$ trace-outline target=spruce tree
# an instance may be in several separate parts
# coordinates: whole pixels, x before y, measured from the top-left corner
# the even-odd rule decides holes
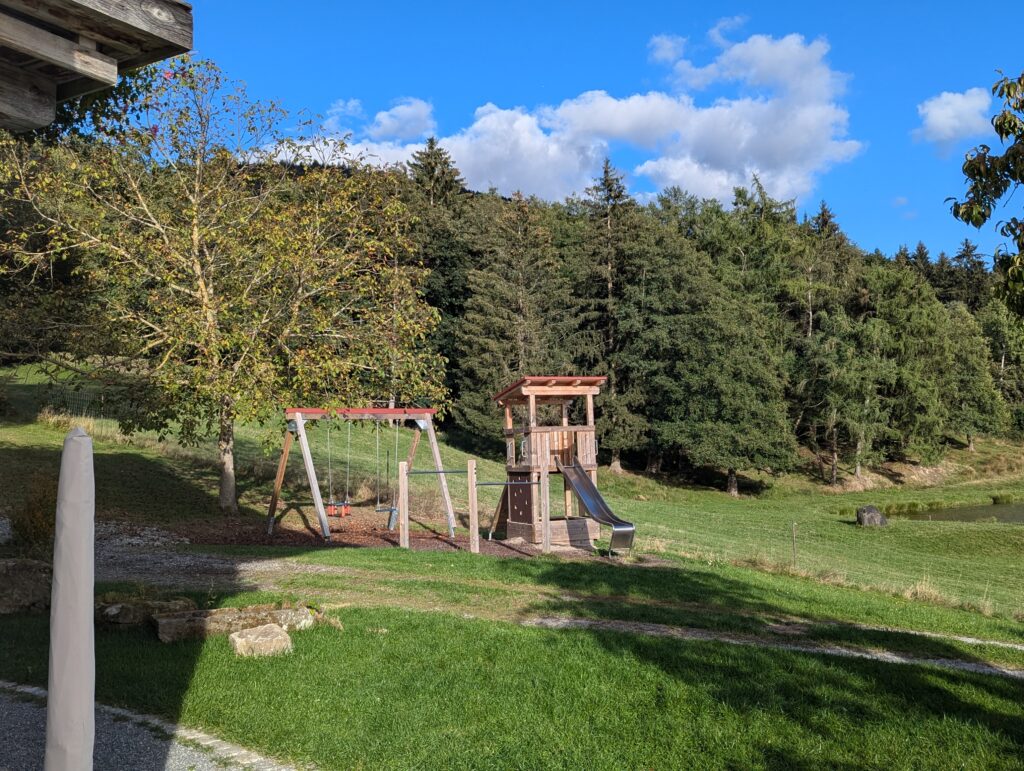
[[[731,495],[738,495],[737,469],[752,468],[784,469],[793,461],[795,445],[787,418],[783,395],[781,351],[767,333],[767,320],[746,293],[728,287],[715,277],[705,257],[667,261],[658,277],[658,306],[644,334],[646,351],[658,367],[652,378],[654,436],[663,448],[680,452],[694,465],[720,468],[727,472],[726,491]]]
[[[859,324],[870,325],[873,346],[877,358],[891,368],[879,388],[882,412],[888,416],[885,433],[879,439],[891,457],[904,457],[911,454],[925,460],[935,459],[941,451],[942,432],[947,418],[947,408],[942,394],[944,376],[948,361],[947,313],[931,288],[915,271],[890,264],[867,267],[859,278],[850,301],[850,316]]]
[[[995,432],[1002,428],[1006,421],[1006,408],[992,378],[988,348],[981,328],[964,303],[953,303],[947,307],[949,340],[951,344],[944,392],[946,396],[948,414],[946,430],[966,437],[969,450],[974,451],[974,440],[977,435]]]
[[[563,263],[553,246],[549,211],[543,203],[517,195],[502,206],[493,221],[480,264],[468,273],[469,296],[465,313],[456,327],[456,344],[460,367],[459,396],[455,413],[460,426],[479,439],[500,439],[501,415],[490,398],[499,389],[521,376],[541,374],[571,374],[580,338],[580,319],[570,295]]]
[[[457,206],[464,190],[464,182],[449,153],[440,146],[436,138],[432,136],[427,139],[425,147],[413,154],[407,165],[412,179],[425,194],[428,205],[451,207]]]
[[[602,447],[610,451],[612,471],[621,471],[621,452],[644,447],[647,425],[640,411],[644,395],[636,379],[629,375],[630,341],[622,329],[623,320],[634,312],[636,306],[627,301],[627,294],[641,282],[644,264],[649,259],[652,246],[649,220],[625,188],[622,176],[606,158],[601,172],[582,203],[587,222],[583,252],[585,271],[583,291],[586,326],[596,340],[588,370],[609,377],[606,389],[596,402],[599,408],[597,432]]]
[[[415,237],[418,261],[430,270],[424,289],[426,301],[438,311],[441,319],[432,336],[434,349],[448,361],[445,385],[456,398],[459,380],[459,363],[456,357],[455,330],[458,320],[462,316],[468,291],[467,274],[474,257],[466,236],[466,221],[469,196],[464,193],[462,177],[448,153],[432,137],[427,140],[425,148],[414,153],[407,165],[411,182],[408,189],[407,202],[416,219]]]

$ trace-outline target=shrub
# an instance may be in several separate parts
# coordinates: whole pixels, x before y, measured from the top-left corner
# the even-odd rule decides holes
[[[15,506],[11,514],[11,527],[15,545],[26,555],[37,557],[48,557],[52,552],[52,543],[54,535],[57,499],[57,478],[52,474],[37,472],[29,478],[25,497],[20,506]]]

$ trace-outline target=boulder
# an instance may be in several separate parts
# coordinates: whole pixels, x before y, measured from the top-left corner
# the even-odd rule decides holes
[[[51,594],[52,568],[48,563],[29,559],[0,559],[0,614],[34,611],[43,611],[49,607]]]
[[[857,525],[866,527],[871,526],[885,526],[889,523],[887,519],[877,507],[869,505],[856,509]]]
[[[188,639],[204,639],[211,636],[227,634],[268,624],[275,624],[286,630],[301,630],[312,626],[315,620],[313,612],[307,607],[279,608],[273,605],[261,605],[241,608],[227,608],[154,614],[159,639],[165,643]]]
[[[140,625],[147,622],[155,616],[161,614],[196,610],[196,604],[188,598],[175,598],[163,600],[148,600],[127,598],[123,600],[105,601],[97,602],[95,613],[96,621],[103,623],[121,626]]]
[[[272,623],[234,632],[228,637],[233,650],[237,656],[257,657],[262,656],[271,656],[292,652],[292,644],[290,636],[281,626]]]

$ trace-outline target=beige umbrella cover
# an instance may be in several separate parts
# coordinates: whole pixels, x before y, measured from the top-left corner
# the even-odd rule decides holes
[[[49,674],[45,771],[88,771],[93,766],[95,672],[93,610],[94,582],[94,533],[95,495],[92,439],[80,428],[74,428],[66,437],[63,449],[57,501],[50,625]]]

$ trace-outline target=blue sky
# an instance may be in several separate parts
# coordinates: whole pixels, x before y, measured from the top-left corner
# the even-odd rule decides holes
[[[962,153],[979,142],[997,143],[987,122],[996,106],[987,91],[1001,69],[1012,75],[1024,70],[1024,58],[999,30],[1018,30],[1024,20],[1024,5],[1005,3],[990,17],[953,3],[749,3],[617,2],[373,3],[194,0],[197,53],[216,61],[230,77],[245,81],[252,96],[280,101],[288,110],[323,115],[331,131],[352,134],[352,149],[384,161],[403,160],[431,133],[440,137],[473,187],[526,192],[557,199],[585,186],[606,154],[626,173],[631,190],[643,196],[673,182],[699,195],[728,199],[730,189],[756,171],[775,197],[796,197],[803,212],[826,200],[847,232],[861,247],[891,252],[922,239],[934,254],[953,251],[968,236],[989,255],[1001,241],[991,226],[980,232],[952,220],[945,199],[962,193]]]

